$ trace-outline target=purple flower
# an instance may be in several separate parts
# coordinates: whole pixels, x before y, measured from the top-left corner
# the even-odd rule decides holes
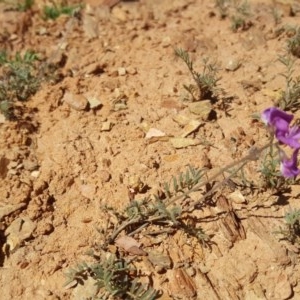
[[[298,141],[300,138],[300,128],[297,126],[289,127],[290,124],[294,116],[289,114],[275,107],[271,107],[263,111],[261,117],[263,122],[274,130],[276,138],[281,142],[295,149],[300,148],[300,144]]]
[[[282,132],[280,132],[276,135],[276,132],[275,134],[277,138],[279,141],[285,144],[290,146],[292,148],[296,149],[300,148],[300,144],[298,140],[300,139],[300,129],[298,126],[294,126],[290,128],[289,128],[288,132],[286,132],[282,134]]]
[[[300,170],[297,167],[297,158],[299,150],[300,149],[296,149],[293,153],[291,159],[284,157],[281,159],[280,170],[283,176],[289,178],[293,178],[300,174]]]

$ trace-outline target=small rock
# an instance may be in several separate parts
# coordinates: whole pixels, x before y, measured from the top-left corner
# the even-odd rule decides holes
[[[95,197],[96,190],[96,186],[93,184],[83,184],[85,185],[81,185],[80,191],[81,189],[81,194],[85,197],[89,199],[93,199],[94,195]]]
[[[119,20],[120,21],[125,22],[127,20],[127,16],[125,11],[120,7],[118,6],[114,6],[111,11],[112,16]]]
[[[76,95],[69,92],[67,92],[64,94],[63,101],[66,103],[71,107],[74,109],[79,111],[82,110],[86,109],[87,105],[88,105],[88,101],[84,96],[80,95]]]
[[[166,47],[170,46],[171,42],[171,38],[168,36],[167,36],[163,38],[162,43],[162,47],[166,48]]]
[[[230,59],[229,59],[225,68],[226,70],[234,72],[232,71],[235,71],[241,66],[240,61],[234,58]]]
[[[31,176],[35,178],[38,178],[40,174],[40,171],[36,170],[31,172]]]
[[[235,191],[229,195],[228,194],[228,199],[236,203],[237,204],[241,204],[246,203],[245,197],[242,194],[239,190],[237,190]]]
[[[172,262],[169,256],[169,255],[164,254],[156,251],[152,251],[148,253],[148,257],[151,263],[155,266],[162,267],[160,268],[166,269],[170,269],[172,265]]]
[[[105,65],[103,64],[98,63],[100,62],[96,62],[88,65],[83,68],[82,69],[82,73],[86,75],[86,76],[91,75],[97,75],[101,74],[105,72],[104,67],[105,69]]]
[[[158,129],[154,128],[150,128],[146,134],[145,138],[148,139],[152,138],[153,137],[163,137],[167,135],[162,131]]]
[[[37,30],[37,34],[40,35],[45,35],[49,32],[48,31],[46,27],[41,27]]]
[[[1,221],[3,217],[8,215],[18,210],[19,209],[24,208],[22,207],[26,206],[26,203],[22,203],[13,205],[9,204],[5,205],[2,207],[0,207],[0,221]]]
[[[37,170],[39,166],[37,161],[28,160],[24,160],[23,162],[23,166],[25,170],[32,171],[36,170],[36,168]]]
[[[170,141],[174,148],[178,149],[185,148],[190,146],[194,146],[200,144],[200,141],[195,139],[189,138],[177,137],[179,138],[170,138]]]
[[[83,27],[85,36],[89,39],[93,39],[98,37],[99,33],[98,27],[98,23],[96,19],[92,16],[87,14],[84,14],[83,23]]]
[[[1,124],[5,123],[6,119],[4,115],[0,113],[0,124]]]
[[[109,182],[109,181],[111,178],[111,177],[110,173],[106,170],[100,170],[99,173],[99,177],[102,183]]]
[[[98,108],[102,106],[102,105],[101,101],[94,97],[88,97],[89,107],[92,109]]]
[[[190,119],[189,123],[187,124],[186,125],[183,129],[182,134],[181,132],[181,137],[185,137],[189,135],[191,133],[195,131],[200,127],[201,124],[202,123],[196,120]]]
[[[190,112],[200,116],[202,120],[207,120],[212,110],[212,105],[210,100],[202,100],[198,102],[193,102],[188,105]]]
[[[113,105],[113,110],[116,111],[124,110],[128,108],[126,102],[127,101],[120,100],[118,101],[116,101]]]
[[[119,76],[123,76],[126,75],[126,69],[124,67],[120,67],[119,69],[118,67],[118,74]]]
[[[6,229],[5,234],[6,237],[7,235],[7,241],[6,243],[9,247],[10,252],[11,252],[19,247],[25,239],[29,238],[32,234],[36,227],[36,224],[33,222],[27,217],[22,217],[24,218],[18,218],[12,222],[10,226]]]
[[[19,162],[17,161],[11,161],[8,166],[8,169],[15,169],[19,164]]]
[[[130,66],[126,68],[126,72],[131,75],[133,75],[137,74],[137,72],[136,68],[135,68],[131,66]]]
[[[110,131],[112,127],[112,123],[110,121],[106,121],[102,123],[101,131]]]
[[[144,250],[140,248],[140,244],[133,238],[126,235],[120,237],[115,241],[115,245],[120,248],[121,248],[127,252],[134,255],[146,256],[147,254]]]

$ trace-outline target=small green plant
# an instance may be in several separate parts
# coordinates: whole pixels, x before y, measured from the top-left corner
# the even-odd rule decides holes
[[[98,289],[94,299],[111,299],[108,297],[115,297],[115,299],[142,300],[152,300],[157,299],[158,295],[159,295],[157,291],[150,287],[148,288],[140,283],[133,275],[134,274],[132,264],[127,262],[123,259],[118,259],[115,255],[111,254],[108,257],[104,258],[96,263],[89,265],[86,263],[79,264],[76,269],[70,269],[66,275],[68,279],[66,285],[74,281],[75,281],[79,284],[83,284],[87,277],[92,277],[96,282]]]
[[[249,28],[251,24],[248,20],[251,15],[250,10],[250,5],[249,7],[248,1],[244,0],[245,1],[235,0],[215,0],[215,6],[218,8],[220,15],[221,18],[224,19],[227,17],[229,17],[231,21],[231,27],[232,31],[236,32],[239,29],[245,30]]]
[[[284,218],[286,223],[284,228],[281,228],[277,231],[275,233],[283,235],[283,239],[287,240],[293,244],[298,243],[296,244],[300,244],[300,209],[296,209],[298,210],[291,210],[287,212]]]
[[[193,62],[190,58],[188,52],[182,49],[178,48],[175,51],[175,55],[183,60],[187,66],[190,73],[195,83],[196,84],[183,85],[184,89],[189,93],[193,101],[196,101],[206,99],[211,99],[215,98],[220,91],[218,87],[218,82],[220,81],[220,77],[218,77],[218,73],[219,69],[215,63],[210,63],[208,58],[203,58],[203,68],[202,73],[198,73],[194,68]]]
[[[278,11],[278,8],[274,7],[272,7],[272,10],[271,10],[275,25],[279,25],[282,21],[281,13],[279,9]]]
[[[284,91],[282,91],[280,97],[278,101],[278,105],[281,109],[288,110],[294,112],[298,110],[300,106],[300,77],[296,77],[296,78],[293,77],[295,60],[292,56],[288,54],[289,55],[281,56],[280,55],[279,60],[286,68],[286,72],[284,73],[279,74],[284,77],[286,81],[286,86]]]
[[[210,236],[206,235],[201,227],[189,226],[189,216],[185,215],[188,210],[182,208],[183,204],[176,204],[175,202],[183,201],[189,198],[189,194],[194,191],[197,191],[199,184],[202,185],[201,180],[205,172],[201,170],[189,166],[185,172],[173,177],[170,183],[167,182],[163,184],[162,189],[159,195],[155,195],[139,200],[133,200],[125,209],[123,213],[116,215],[120,222],[111,235],[107,239],[106,245],[113,243],[116,238],[123,229],[128,236],[133,232],[137,233],[142,229],[148,226],[158,225],[162,224],[166,227],[176,228],[193,237],[197,238],[200,243],[204,245],[209,245],[210,241]]]
[[[0,66],[2,66],[2,72],[0,76],[0,109],[3,114],[8,118],[13,115],[13,111],[14,104],[16,100],[23,101],[27,100],[31,95],[35,94],[38,89],[40,84],[40,80],[38,76],[38,72],[37,67],[34,63],[38,60],[36,53],[30,51],[26,51],[23,56],[19,52],[13,58],[9,58],[6,52],[2,51],[0,54]]]
[[[34,4],[34,0],[24,0],[24,2],[19,2],[17,5],[17,10],[20,11],[26,11],[32,8]]]
[[[46,20],[49,19],[55,20],[56,19],[61,15],[64,15],[73,16],[74,13],[81,7],[80,5],[74,6],[70,6],[62,4],[58,5],[55,4],[51,6],[44,6],[43,13],[44,11],[44,17]]]
[[[223,19],[227,17],[230,3],[230,0],[215,0],[215,5],[218,9],[220,14],[220,17]]]
[[[235,15],[231,17],[231,27],[232,31],[236,32],[239,30],[237,29],[244,28],[246,26],[246,22],[245,18],[242,17],[237,15]]]
[[[270,188],[275,189],[279,189],[285,182],[282,177],[278,169],[280,162],[279,156],[278,155],[278,151],[274,151],[274,148],[272,144],[262,160],[260,171],[263,180],[262,181],[263,183],[261,187],[265,189],[269,189]]]
[[[2,2],[10,6],[11,9],[16,10],[21,12],[29,10],[33,7],[34,3],[34,0],[32,0],[16,1],[10,0],[6,1],[0,0],[0,2]]]
[[[288,51],[293,55],[298,58],[300,58],[300,27],[296,28],[295,27],[293,31],[294,33],[292,37],[288,39],[287,44]]]

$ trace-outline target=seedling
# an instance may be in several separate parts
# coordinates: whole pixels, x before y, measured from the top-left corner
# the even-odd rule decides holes
[[[79,5],[75,6],[71,6],[63,5],[64,4],[58,5],[55,4],[51,6],[44,6],[44,17],[46,20],[49,19],[55,20],[56,19],[61,15],[73,16],[76,11],[82,7]]]
[[[148,288],[140,283],[133,275],[134,271],[132,264],[127,262],[123,259],[118,259],[115,255],[111,254],[108,257],[100,259],[96,264],[89,264],[85,263],[80,264],[74,269],[70,269],[66,275],[68,279],[65,285],[75,281],[79,284],[84,284],[85,279],[90,276],[95,280],[98,288],[97,294],[95,295],[96,299],[112,299],[109,297],[114,297],[114,299],[143,300],[152,300],[157,299],[159,292],[150,287]]]
[[[271,145],[264,157],[261,165],[260,172],[262,176],[263,181],[262,179],[263,184],[262,184],[261,188],[268,189],[270,188],[279,189],[285,182],[282,177],[279,171],[280,160],[278,156],[278,151],[274,151],[274,149],[273,145]]]
[[[289,40],[288,38],[287,45],[288,51],[293,55],[298,58],[300,58],[300,27],[296,28],[295,27],[294,34]]]
[[[298,210],[290,210],[290,211],[286,213],[284,218],[286,223],[284,228],[281,228],[277,231],[275,233],[283,235],[283,239],[287,240],[293,244],[298,243],[296,244],[300,244],[300,209],[296,209]]]
[[[279,60],[286,68],[286,72],[284,73],[279,74],[284,77],[286,81],[286,86],[284,91],[282,91],[278,102],[278,106],[282,109],[287,110],[294,112],[298,110],[300,106],[300,77],[296,77],[296,78],[293,77],[295,60],[292,56],[288,54],[289,55],[281,56],[280,55]]]
[[[182,49],[178,48],[175,51],[175,55],[182,59],[187,66],[190,73],[195,83],[196,84],[183,85],[184,89],[189,93],[193,101],[196,101],[206,99],[214,99],[220,91],[218,87],[218,83],[220,79],[218,76],[219,67],[218,69],[216,62],[211,63],[208,58],[203,58],[203,68],[202,73],[198,73],[194,68],[193,62],[190,58],[188,52]]]
[[[230,4],[230,0],[215,0],[215,5],[218,9],[220,14],[220,17],[223,19],[227,17],[228,13],[229,6]]]
[[[21,1],[5,1],[1,0],[0,2],[6,3],[8,5],[13,9],[19,11],[26,11],[30,9],[31,9],[34,4],[34,0],[24,0],[23,2]]]
[[[35,63],[37,60],[37,56],[34,52],[30,51],[26,51],[23,56],[19,53],[16,54],[14,58],[9,58],[6,52],[2,51],[0,54],[0,63],[3,67],[2,73],[0,77],[0,109],[3,114],[8,118],[13,115],[13,110],[15,100],[23,101],[27,100],[31,95],[35,94],[38,89],[40,84],[40,80],[38,76],[38,72],[37,67]]]
[[[274,21],[275,25],[279,25],[282,21],[282,19],[280,10],[277,9],[279,8],[273,7],[272,8],[272,14]]]
[[[223,19],[227,17],[231,18],[231,29],[235,32],[239,30],[237,29],[247,30],[251,25],[251,21],[250,23],[248,19],[251,14],[250,11],[250,7],[248,3],[248,1],[230,0],[215,0],[215,5],[218,9],[220,13],[221,18]]]

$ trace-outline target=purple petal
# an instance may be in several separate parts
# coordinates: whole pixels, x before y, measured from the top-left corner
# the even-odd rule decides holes
[[[300,134],[300,128],[297,126],[293,126],[287,131],[289,132],[280,131],[276,131],[275,134],[277,139],[281,142],[295,149],[300,148],[300,142],[299,144]]]
[[[286,158],[282,159],[280,166],[280,168],[281,172],[284,177],[291,178],[295,177],[300,174],[300,170],[297,167],[297,159],[298,153],[300,149],[296,149],[292,155],[291,159]]]
[[[285,128],[286,125],[284,124],[288,123],[289,125],[293,118],[293,115],[288,114],[285,112],[275,107],[270,107],[262,112],[261,117],[263,121],[266,125],[275,126],[277,129],[277,126],[281,127],[282,125]]]

